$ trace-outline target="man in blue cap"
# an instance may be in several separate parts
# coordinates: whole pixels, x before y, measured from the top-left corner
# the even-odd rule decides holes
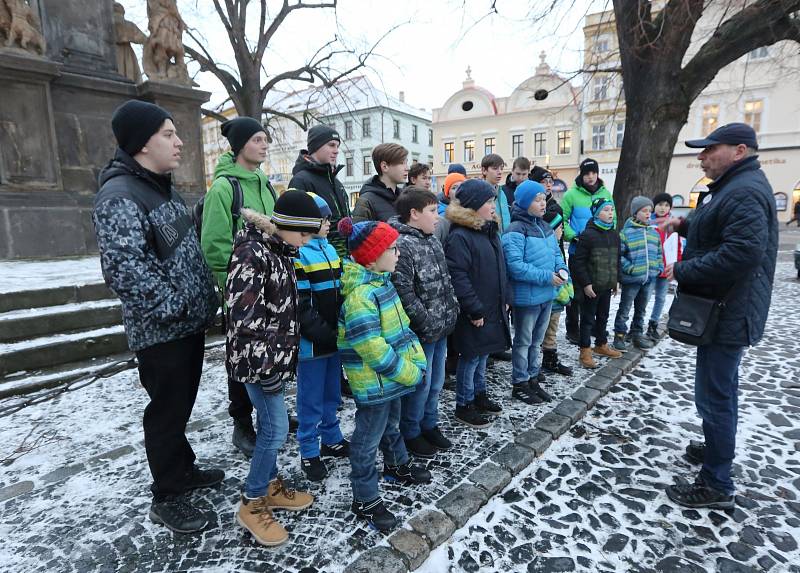
[[[762,337],[769,309],[776,261],[778,238],[776,207],[771,187],[757,160],[758,143],[753,129],[744,123],[732,123],[720,127],[703,139],[687,141],[686,146],[703,150],[697,155],[706,176],[713,180],[698,200],[698,207],[686,220],[678,219],[669,221],[687,241],[682,260],[666,267],[667,278],[678,280],[680,292],[725,301],[711,343],[697,348],[695,379],[695,403],[703,423],[705,444],[693,441],[685,450],[689,459],[703,466],[694,482],[666,487],[666,493],[671,500],[683,507],[729,509],[734,507],[734,485],[731,479],[731,468],[734,457],[738,410],[738,369],[744,349],[757,343]]]

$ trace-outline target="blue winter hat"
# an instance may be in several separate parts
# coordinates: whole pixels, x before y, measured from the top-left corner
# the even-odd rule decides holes
[[[329,205],[327,203],[323,198],[312,192],[307,192],[314,200],[317,205],[319,209],[323,219],[328,218],[329,220],[332,215],[332,212]]]
[[[540,183],[527,179],[519,184],[514,192],[514,204],[519,206],[522,210],[527,210],[531,204],[539,194],[546,194],[546,190]]]
[[[457,199],[461,206],[470,209],[477,210],[481,208],[486,202],[495,197],[494,189],[489,183],[482,179],[468,179],[462,183],[458,189]]]
[[[466,178],[466,171],[465,167],[461,164],[455,163],[449,165],[447,174],[454,173],[459,173],[465,176]]]

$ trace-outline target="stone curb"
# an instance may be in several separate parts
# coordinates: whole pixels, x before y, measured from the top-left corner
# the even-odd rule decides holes
[[[536,421],[534,428],[515,434],[514,441],[507,444],[476,469],[463,481],[436,502],[436,509],[427,509],[411,518],[407,524],[411,529],[400,529],[387,538],[389,547],[379,546],[364,551],[344,569],[344,573],[372,573],[376,572],[413,571],[421,565],[432,551],[445,542],[516,476],[547,450],[551,444],[578,422],[624,375],[633,370],[646,354],[641,350],[633,348],[624,352],[623,357],[611,359],[599,369],[579,388]]]

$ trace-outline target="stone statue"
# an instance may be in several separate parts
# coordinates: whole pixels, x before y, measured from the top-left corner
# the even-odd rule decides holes
[[[185,62],[182,36],[186,26],[177,9],[176,0],[147,0],[147,7],[149,36],[144,44],[143,59],[144,70],[150,80],[169,80],[187,84],[191,84]]]
[[[119,2],[115,2],[114,7],[114,18],[115,28],[117,63],[117,67],[119,74],[129,79],[138,84],[142,82],[141,71],[137,59],[131,44],[144,44],[148,37],[132,22],[125,19],[125,9]]]
[[[39,21],[35,12],[26,0],[0,0],[0,35],[4,41],[5,47],[16,48],[29,52],[34,52],[42,55],[45,49],[45,45]]]

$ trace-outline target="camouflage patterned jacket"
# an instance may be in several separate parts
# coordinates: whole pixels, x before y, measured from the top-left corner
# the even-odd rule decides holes
[[[210,324],[218,308],[218,301],[213,289],[213,278],[205,262],[189,211],[183,200],[172,186],[170,177],[157,175],[146,170],[122,150],[117,150],[116,158],[99,174],[100,189],[94,200],[93,219],[105,282],[121,300],[123,320],[130,350],[136,351],[158,344],[182,338],[203,330]]]
[[[227,312],[226,366],[230,379],[243,383],[260,383],[267,393],[281,392],[287,380],[294,374],[297,362],[300,337],[299,328],[298,296],[293,259],[298,256],[298,249],[287,244],[275,234],[275,227],[267,217],[248,209],[242,209],[241,213],[247,224],[237,235],[229,267],[225,291]]]

